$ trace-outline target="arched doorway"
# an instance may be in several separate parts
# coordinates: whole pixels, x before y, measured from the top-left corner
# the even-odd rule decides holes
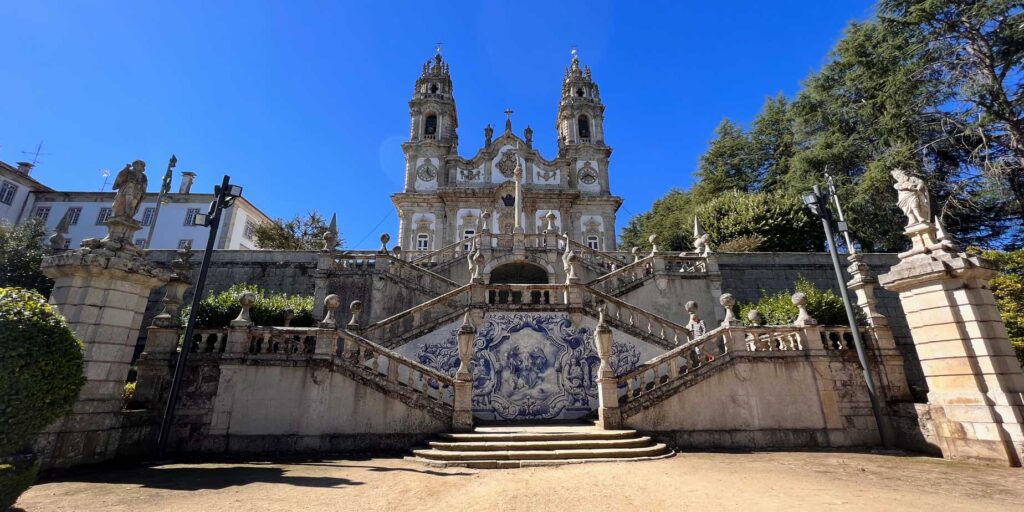
[[[547,272],[541,267],[531,263],[519,261],[503,264],[490,271],[490,284],[546,284],[549,282]]]

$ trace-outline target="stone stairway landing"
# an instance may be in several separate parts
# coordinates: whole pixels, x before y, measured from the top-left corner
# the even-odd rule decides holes
[[[651,460],[671,456],[674,452],[662,443],[657,443],[633,430],[600,430],[592,425],[554,425],[522,426],[477,427],[473,432],[444,434],[440,435],[425,448],[414,450],[411,459],[435,466],[482,468],[514,468],[530,466],[554,465],[589,462],[606,462]]]

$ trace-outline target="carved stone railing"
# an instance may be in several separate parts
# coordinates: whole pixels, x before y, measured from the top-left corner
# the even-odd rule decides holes
[[[516,306],[524,308],[550,309],[545,306],[564,306],[568,304],[567,285],[538,284],[534,285],[512,284],[496,284],[494,285],[482,285],[486,288],[484,296],[489,306]]]
[[[431,296],[441,295],[459,286],[458,284],[440,275],[421,267],[388,254],[365,252],[342,252],[333,256],[333,261],[329,273],[335,274],[358,273],[365,273],[372,272],[388,276],[418,291]]]
[[[658,257],[664,259],[664,268],[667,273],[696,274],[702,274],[708,272],[707,258],[703,256],[689,255],[665,255],[663,256],[659,254]]]
[[[726,353],[728,345],[723,338],[731,328],[722,326],[676,348],[656,357],[634,369],[617,377],[620,407],[626,407],[630,402],[641,399],[647,394],[655,392],[661,387],[671,385],[678,380],[687,377],[692,372],[713,363]]]
[[[672,349],[689,340],[690,332],[686,327],[618,299],[612,296],[593,289],[588,286],[583,286],[584,293],[590,297],[584,297],[584,309],[595,317],[599,315],[599,308],[603,307],[605,311],[604,316],[609,325],[643,340],[657,345],[667,349]]]
[[[314,327],[252,327],[249,331],[248,353],[253,355],[260,354],[266,355],[275,354],[285,356],[297,354],[313,354],[316,348],[317,336],[318,329]]]
[[[436,406],[440,406],[449,412],[449,419],[454,397],[454,379],[434,369],[428,367],[377,344],[350,331],[339,331],[338,344],[336,351],[341,360],[354,365],[364,373],[363,377],[371,380],[393,391],[400,390],[413,397],[418,397]]]
[[[589,287],[611,296],[618,296],[640,286],[647,280],[654,276],[654,256],[648,256],[603,275],[587,283]]]
[[[480,239],[481,234],[477,234],[469,238],[451,244],[436,250],[422,253],[416,255],[409,260],[410,263],[419,267],[435,270],[440,270],[460,261],[465,262],[469,251],[467,249],[468,246],[478,244]]]
[[[226,348],[227,338],[227,328],[198,328],[193,331],[193,340],[190,353],[210,353],[219,354],[224,352]]]
[[[400,346],[410,339],[429,332],[439,325],[456,317],[463,312],[469,304],[469,292],[473,285],[466,285],[450,291],[402,312],[369,325],[359,331],[360,335],[389,348]]]
[[[611,253],[595,250],[585,245],[570,239],[568,243],[570,247],[577,257],[577,262],[599,274],[597,275],[602,275],[624,266],[632,262],[632,260],[621,259]]]

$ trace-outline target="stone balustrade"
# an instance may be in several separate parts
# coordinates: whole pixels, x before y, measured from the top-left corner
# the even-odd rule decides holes
[[[369,325],[360,331],[361,335],[389,347],[399,346],[408,338],[430,330],[440,322],[453,318],[463,312],[469,303],[469,293],[473,285],[466,285],[450,291],[421,304],[415,307]]]
[[[367,339],[350,332],[343,331],[339,333],[337,351],[341,358],[369,371],[372,378],[380,383],[385,383],[390,386],[400,386],[419,395],[425,400],[451,407],[454,403],[455,388],[453,379],[433,369],[418,363],[382,346],[378,345]]]
[[[601,307],[605,308],[605,319],[613,326],[647,341],[671,350],[690,339],[690,332],[686,327],[651,313],[643,309],[620,300],[610,295],[602,293],[587,286],[583,286],[584,293],[590,296],[584,306],[592,315],[597,316]]]
[[[634,262],[611,271],[586,284],[594,289],[611,296],[617,296],[638,286],[654,275],[654,256],[647,256]]]
[[[433,251],[423,251],[414,253],[410,251],[406,251],[412,256],[407,260],[412,264],[423,268],[440,269],[459,261],[464,261],[472,247],[478,246],[482,234],[477,234],[469,238],[451,244]]]
[[[563,285],[537,284],[533,285],[500,284],[498,285],[486,285],[486,300],[488,305],[542,306],[558,305],[563,306],[568,304],[567,294],[567,287]]]

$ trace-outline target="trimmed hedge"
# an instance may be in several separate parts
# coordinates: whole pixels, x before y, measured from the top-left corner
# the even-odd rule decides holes
[[[70,329],[61,315],[37,292],[18,288],[0,288],[0,396],[0,456],[9,455],[25,447],[36,434],[69,410],[84,382],[82,345]]]
[[[39,469],[39,461],[34,457],[19,457],[8,463],[0,463],[0,510],[7,510],[14,505],[20,495],[30,487],[35,480]]]
[[[847,325],[848,321],[842,299],[833,291],[819,289],[811,282],[802,277],[795,283],[795,291],[803,292],[807,297],[807,311],[820,325]],[[748,303],[741,306],[740,319],[747,323],[747,315],[750,310],[755,309],[761,313],[764,322],[768,325],[790,325],[795,321],[798,315],[798,307],[792,303],[791,297],[794,291],[787,291],[769,295],[762,291],[762,297],[755,303]],[[857,323],[861,325],[865,323],[861,312],[855,308],[857,316]]]
[[[261,287],[244,283],[239,283],[222,292],[211,294],[201,301],[196,326],[202,328],[216,328],[228,326],[238,315],[241,309],[239,298],[242,293],[248,291],[256,294],[257,300],[250,310],[250,317],[257,326],[280,326],[284,324],[283,310],[290,309],[295,313],[290,325],[297,327],[310,327],[315,325],[312,313],[314,301],[312,296],[307,296],[265,292]],[[190,305],[182,308],[182,324],[186,323],[190,310]]]

